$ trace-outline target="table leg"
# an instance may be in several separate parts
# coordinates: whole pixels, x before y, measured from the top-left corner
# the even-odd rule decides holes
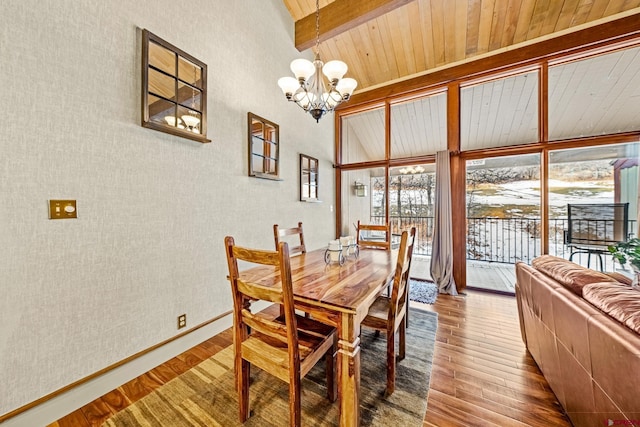
[[[340,402],[340,427],[350,427],[359,426],[359,405],[360,383],[360,325],[355,323],[354,315],[343,313],[338,328],[339,341],[337,346],[339,347],[337,361],[339,394]]]

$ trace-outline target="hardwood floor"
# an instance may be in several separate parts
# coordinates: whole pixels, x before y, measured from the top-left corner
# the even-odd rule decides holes
[[[514,297],[474,291],[468,291],[466,296],[439,296],[435,304],[426,308],[439,313],[436,341],[427,410],[424,422],[424,427],[469,426],[572,426],[535,363],[524,347],[520,334],[516,302]]]
[[[521,340],[515,298],[469,290],[466,296],[440,296],[434,305],[415,304],[421,308],[438,312],[439,320],[430,387],[427,413],[423,427],[472,426],[571,426],[532,358],[527,353]],[[112,415],[229,345],[232,341],[231,331],[227,330],[99,398],[54,423],[49,427],[79,427],[98,426]]]

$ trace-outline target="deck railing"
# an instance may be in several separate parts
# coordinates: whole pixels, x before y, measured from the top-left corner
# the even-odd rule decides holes
[[[540,219],[532,218],[467,218],[467,259],[514,264],[518,261],[530,262],[534,258],[541,254],[541,241],[540,237],[541,225]],[[412,226],[416,226],[416,244],[413,252],[420,255],[430,255],[433,232],[433,217],[410,216],[390,217],[392,234],[399,235],[402,231]],[[568,226],[567,218],[549,219],[549,253],[558,257],[569,258],[570,250],[563,240]],[[627,223],[630,236],[638,236],[636,220],[631,220]],[[382,223],[385,218],[380,216],[372,216],[371,223]]]

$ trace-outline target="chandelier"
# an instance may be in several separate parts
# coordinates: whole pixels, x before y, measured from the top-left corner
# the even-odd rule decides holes
[[[426,170],[421,166],[419,165],[415,167],[410,167],[412,166],[402,168],[399,170],[400,174],[406,175],[407,174],[420,174],[424,172]]]
[[[282,90],[288,101],[292,101],[309,113],[317,122],[327,112],[333,111],[337,105],[344,101],[348,101],[357,85],[357,80],[350,78],[343,78],[348,68],[344,62],[336,60],[329,61],[325,65],[320,58],[319,51],[319,0],[316,0],[316,39],[315,58],[313,62],[305,59],[297,59],[291,62],[290,68],[295,77],[283,77],[278,80],[278,84]],[[322,74],[329,80],[326,85]]]

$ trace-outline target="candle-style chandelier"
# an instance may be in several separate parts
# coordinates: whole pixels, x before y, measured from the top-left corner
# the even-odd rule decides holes
[[[327,112],[333,111],[337,105],[344,101],[348,101],[357,85],[356,79],[343,77],[348,68],[344,62],[337,60],[330,61],[325,64],[321,61],[319,51],[320,40],[319,21],[319,0],[316,0],[316,39],[315,58],[313,62],[305,59],[296,59],[292,61],[290,67],[296,77],[282,77],[277,81],[288,101],[293,101],[311,115],[317,122]],[[329,81],[327,85],[324,80],[323,73]]]

